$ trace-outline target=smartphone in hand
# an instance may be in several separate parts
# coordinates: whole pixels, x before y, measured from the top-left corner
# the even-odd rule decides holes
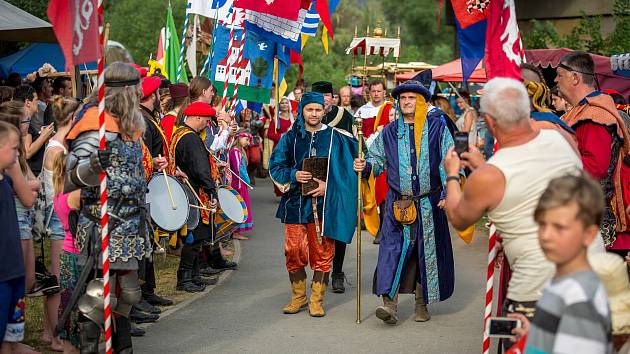
[[[468,133],[464,132],[457,132],[455,133],[454,142],[455,150],[457,154],[461,157],[461,154],[468,151],[469,147],[468,138]]]
[[[490,337],[501,338],[510,338],[514,336],[512,330],[516,328],[520,328],[522,325],[520,320],[512,318],[504,317],[492,317],[488,319],[488,323],[486,331]]]

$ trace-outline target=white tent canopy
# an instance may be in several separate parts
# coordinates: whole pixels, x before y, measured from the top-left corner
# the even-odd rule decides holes
[[[365,55],[367,49],[367,55],[377,55],[388,56],[390,52],[393,52],[393,57],[398,58],[400,54],[400,38],[388,38],[366,37],[360,37],[358,38],[354,38],[350,45],[350,47],[346,49],[346,54],[350,54],[352,52],[356,55],[360,51],[362,55]]]
[[[55,43],[57,40],[53,31],[51,24],[16,7],[3,0],[0,0],[0,41],[46,42]]]

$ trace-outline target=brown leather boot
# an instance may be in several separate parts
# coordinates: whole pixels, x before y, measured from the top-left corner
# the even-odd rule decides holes
[[[424,304],[422,288],[419,284],[416,284],[416,288],[415,297],[416,301],[415,310],[415,322],[424,322],[429,321],[431,317],[426,304]]]
[[[325,316],[325,312],[323,306],[323,301],[329,277],[329,273],[327,273],[316,271],[313,276],[313,280],[311,288],[312,289],[311,296],[309,304],[309,312],[310,316],[315,317],[321,317]]]
[[[282,309],[285,314],[293,314],[298,313],[301,309],[307,305],[306,288],[306,273],[304,269],[300,270],[289,274],[289,278],[291,282],[292,293],[292,297],[290,302]]]
[[[380,319],[385,323],[391,325],[395,325],[398,320],[397,313],[397,309],[398,295],[397,292],[393,299],[391,299],[386,295],[382,295],[384,306],[378,306],[376,310],[376,317]]]

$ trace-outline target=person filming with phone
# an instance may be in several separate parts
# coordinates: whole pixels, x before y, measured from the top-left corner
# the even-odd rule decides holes
[[[582,170],[582,164],[577,153],[563,136],[555,130],[537,130],[530,125],[530,101],[522,81],[505,78],[494,78],[485,85],[485,92],[481,99],[481,114],[485,119],[500,148],[486,163],[479,150],[472,145],[458,154],[453,147],[449,150],[444,160],[444,165],[447,176],[445,211],[450,222],[457,230],[463,230],[474,224],[487,213],[489,220],[495,225],[502,240],[502,247],[513,273],[508,285],[506,301],[503,305],[503,313],[521,312],[530,318],[534,315],[536,302],[540,299],[544,285],[554,274],[554,265],[546,260],[537,239],[538,226],[533,217],[537,202],[549,183],[553,178],[571,173],[575,174]],[[472,171],[462,191],[458,176],[460,170],[467,167]]]

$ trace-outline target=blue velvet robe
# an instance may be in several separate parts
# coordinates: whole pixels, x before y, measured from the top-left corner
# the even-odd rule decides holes
[[[386,295],[392,296],[397,292],[408,293],[416,290],[400,287],[402,278],[413,270],[417,270],[416,282],[422,285],[424,303],[432,303],[445,300],[452,295],[454,288],[454,269],[452,249],[448,224],[445,212],[436,205],[444,196],[444,186],[446,175],[443,165],[443,158],[449,148],[453,146],[453,140],[446,123],[447,118],[438,110],[431,110],[423,127],[420,159],[416,159],[413,129],[414,124],[405,124],[402,117],[386,126],[380,135],[370,148],[366,157],[367,162],[366,175],[372,170],[376,177],[386,170],[389,189],[386,196],[383,224],[373,291],[377,296]],[[418,214],[416,221],[409,227],[405,227],[394,219],[393,212],[393,204],[405,190],[412,191],[416,197],[430,192],[430,195],[415,203]],[[415,266],[409,263],[411,259],[417,260]]]
[[[308,157],[333,157],[328,160],[327,186],[325,195],[317,200],[318,213],[324,236],[350,244],[355,229],[357,217],[357,176],[352,167],[353,160],[357,155],[357,141],[347,133],[338,129],[323,125],[321,130],[313,133],[306,132],[301,124],[295,124],[292,128],[284,134],[273,151],[269,163],[269,170],[270,176],[273,181],[283,193],[276,215],[284,224],[305,224],[314,222],[313,211],[311,197],[302,195],[300,186],[295,177],[296,172],[300,170],[304,159]]]

